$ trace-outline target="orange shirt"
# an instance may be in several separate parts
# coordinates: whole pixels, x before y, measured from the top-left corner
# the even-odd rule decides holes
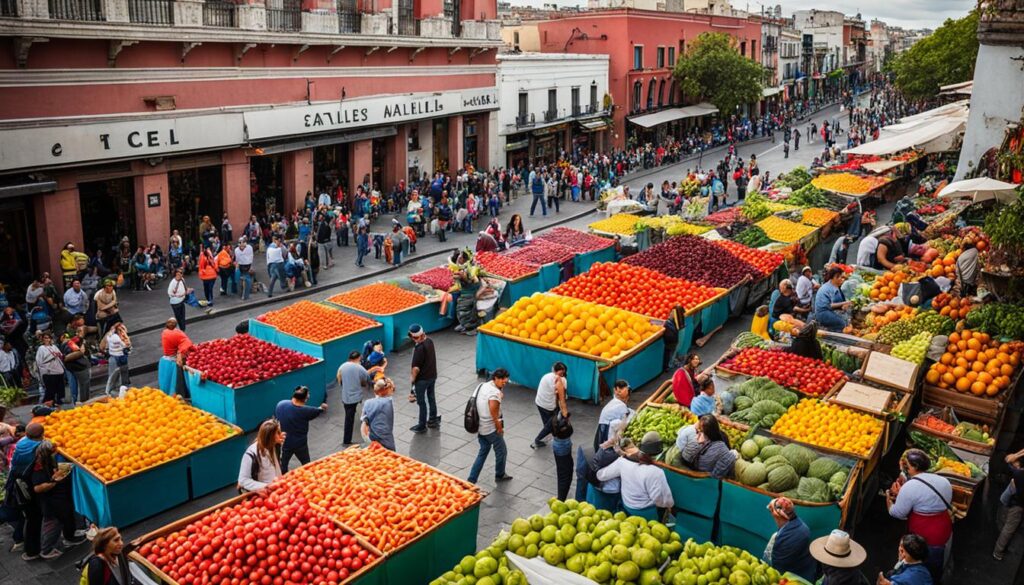
[[[173,357],[186,352],[191,348],[193,344],[184,332],[177,328],[172,330],[164,329],[161,336],[161,342],[164,356]]]
[[[206,254],[201,254],[199,258],[199,276],[201,280],[207,280],[216,279],[217,273],[214,263],[209,260],[208,259]]]

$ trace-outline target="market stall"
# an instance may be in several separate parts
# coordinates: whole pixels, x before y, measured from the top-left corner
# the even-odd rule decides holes
[[[556,227],[539,234],[535,239],[551,242],[568,248],[575,253],[574,260],[573,274],[579,275],[589,270],[592,265],[599,262],[614,262],[617,258],[615,242],[606,238],[591,235],[574,229],[562,227]]]
[[[506,257],[515,261],[536,267],[539,271],[540,279],[538,285],[541,291],[549,290],[565,280],[573,276],[575,252],[570,248],[549,240],[535,239],[523,246],[515,247],[504,253]]]
[[[499,302],[500,306],[507,308],[520,299],[538,292],[545,292],[541,285],[541,267],[525,263],[509,257],[508,255],[491,252],[480,252],[473,258],[490,277],[502,279],[506,284]],[[555,278],[550,272],[558,269],[549,267],[544,279],[549,281]]]
[[[441,298],[429,299],[420,293],[405,289],[393,283],[380,282],[335,295],[327,299],[327,303],[381,323],[383,327],[383,342],[385,352],[390,352],[406,344],[409,325],[418,324],[428,333],[444,329],[451,325],[452,319],[441,313]]]

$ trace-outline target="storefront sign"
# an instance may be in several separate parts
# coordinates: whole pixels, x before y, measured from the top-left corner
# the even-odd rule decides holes
[[[246,112],[244,116],[247,136],[250,141],[272,138],[349,129],[373,125],[390,124],[422,119],[497,109],[497,97],[495,88],[459,92],[425,93],[351,99],[337,103],[302,106],[289,106]]]
[[[244,143],[242,114],[222,114],[215,115],[152,119],[4,130],[0,130],[0,170],[25,169],[97,161],[160,156],[183,152],[235,146]]]
[[[151,208],[155,207],[159,207],[161,203],[161,195],[158,191],[157,193],[153,193],[147,194],[147,206]]]

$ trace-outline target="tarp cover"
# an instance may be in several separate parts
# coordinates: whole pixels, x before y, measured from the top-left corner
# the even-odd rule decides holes
[[[649,128],[668,122],[686,118],[703,116],[717,113],[718,109],[714,106],[706,102],[695,105],[678,108],[667,109],[661,111],[632,118],[629,121],[642,127]]]

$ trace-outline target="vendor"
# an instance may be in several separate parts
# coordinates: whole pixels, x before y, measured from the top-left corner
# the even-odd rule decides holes
[[[804,266],[798,279],[796,286],[797,303],[801,307],[809,308],[813,300],[814,293],[820,286],[813,278],[813,272],[810,266]]]
[[[793,502],[788,497],[778,497],[769,502],[767,508],[778,529],[770,538],[761,559],[781,573],[791,572],[812,583],[817,577],[817,563],[810,551],[810,529],[798,516]]]
[[[619,478],[614,478],[603,481],[599,480],[596,475],[598,471],[610,465],[621,456],[620,443],[623,439],[621,435],[626,426],[625,419],[612,422],[609,433],[610,437],[591,454],[586,453],[583,446],[578,447],[576,468],[577,476],[577,501],[584,500],[598,508],[614,512],[621,511],[621,482]],[[623,442],[632,443],[628,438]]]
[[[898,519],[906,519],[908,531],[923,536],[927,544],[926,554],[917,559],[924,562],[935,581],[939,581],[943,572],[946,548],[952,540],[952,486],[946,478],[927,471],[932,465],[929,456],[921,449],[908,449],[900,459],[901,476],[886,493],[886,505],[891,516]]]
[[[672,381],[672,389],[674,397],[679,405],[689,407],[699,387],[699,381],[707,376],[697,372],[702,363],[700,356],[695,352],[691,352],[686,356],[684,365],[677,370],[673,376]]]
[[[856,259],[856,265],[866,267],[875,267],[875,258],[879,243],[879,237],[888,231],[887,227],[873,230],[868,233],[859,244]]]
[[[804,306],[799,306],[792,281],[786,279],[780,282],[779,289],[779,294],[775,300],[771,310],[772,323],[782,318],[784,315],[804,317],[810,313],[811,309],[810,305]]]
[[[786,351],[793,354],[817,360],[823,360],[823,355],[821,350],[821,346],[817,339],[817,324],[812,320],[811,322],[797,326],[791,331],[792,342],[790,346]]]
[[[810,543],[809,550],[812,557],[820,563],[823,575],[820,585],[861,585],[864,579],[858,568],[866,559],[866,552],[863,546],[852,540],[847,532],[836,529],[828,535],[820,537]]]
[[[709,473],[714,477],[720,479],[733,477],[736,454],[732,450],[728,439],[721,430],[717,418],[711,414],[705,414],[700,417],[694,426],[696,430],[696,439],[686,443],[681,453],[683,461],[693,470]]]
[[[527,239],[527,233],[523,225],[520,214],[513,214],[507,226],[505,237],[509,247],[515,246],[525,243]]]
[[[829,265],[838,263],[846,265],[850,246],[854,240],[854,237],[850,235],[845,235],[838,238],[832,247],[828,261]]]
[[[237,487],[240,493],[255,491],[261,490],[282,475],[278,452],[285,439],[285,434],[281,431],[280,424],[276,419],[270,419],[263,422],[258,429],[256,441],[249,445],[243,455],[240,465]]]
[[[657,431],[649,431],[643,436],[639,450],[634,448],[624,452],[623,456],[597,472],[597,480],[604,481],[616,478],[621,478],[621,492],[623,508],[627,515],[639,516],[652,521],[660,519],[658,508],[666,509],[674,507],[674,499],[664,471],[654,464],[654,458],[660,454],[663,447],[661,438]]]
[[[905,261],[905,252],[900,240],[906,237],[909,232],[909,226],[906,224],[898,224],[889,231],[878,238],[878,245],[875,255],[874,268],[891,270],[897,265]]]
[[[715,398],[715,386],[712,380],[708,378],[703,378],[697,385],[698,393],[693,399],[690,405],[690,409],[693,414],[697,416],[701,416],[705,414],[714,414],[721,411]]]
[[[161,342],[163,353],[161,364],[165,366],[159,370],[159,385],[162,390],[171,394],[179,394],[187,400],[191,399],[184,372],[184,366],[186,362],[188,353],[195,347],[186,334],[179,327],[176,318],[171,318],[166,321],[164,330],[161,334]]]
[[[851,304],[845,297],[841,290],[841,286],[846,277],[843,270],[837,267],[831,267],[825,273],[824,278],[827,282],[820,287],[814,302],[814,318],[825,330],[840,332],[849,324],[849,317],[839,312],[848,310]]]
[[[594,450],[598,449],[600,444],[605,442],[609,436],[609,430],[613,422],[629,418],[634,412],[628,405],[630,393],[630,386],[626,380],[615,380],[613,391],[613,398],[602,409],[600,415],[594,441]]]
[[[961,253],[957,258],[955,266],[957,282],[959,286],[960,296],[964,298],[973,296],[977,294],[977,282],[980,271],[979,260],[979,252],[973,237],[968,236],[963,242],[961,248]]]

